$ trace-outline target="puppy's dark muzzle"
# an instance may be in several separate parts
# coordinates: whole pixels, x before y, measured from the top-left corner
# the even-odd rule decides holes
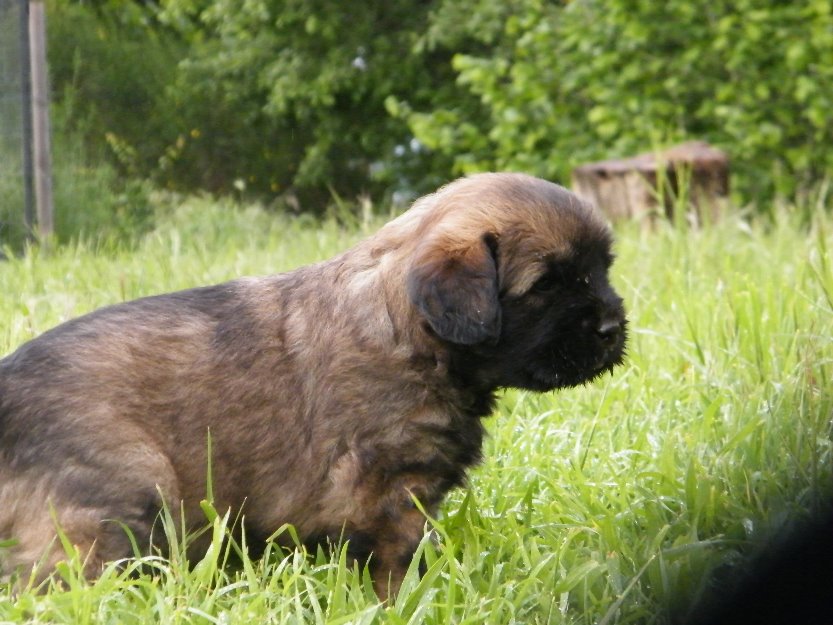
[[[621,341],[624,333],[624,319],[606,319],[601,322],[596,330],[596,334],[602,345],[609,348],[614,346]]]
[[[619,363],[623,356],[626,339],[626,327],[627,323],[621,299],[617,297],[610,302],[608,307],[599,320],[595,330],[595,334],[600,354],[600,368],[606,368]]]

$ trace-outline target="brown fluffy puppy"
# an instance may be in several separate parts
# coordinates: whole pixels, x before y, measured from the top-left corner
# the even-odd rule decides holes
[[[623,304],[609,284],[610,234],[604,222],[589,206],[558,185],[520,174],[483,174],[461,179],[420,200],[373,236],[331,260],[270,277],[250,278],[114,305],[63,324],[24,345],[0,362],[0,538],[18,541],[3,557],[6,572],[44,560],[47,571],[64,555],[55,545],[55,518],[67,537],[87,555],[90,576],[106,561],[130,555],[130,544],[119,520],[145,545],[163,499],[176,511],[181,505],[192,528],[204,522],[198,503],[206,497],[207,435],[211,436],[214,502],[218,509],[243,510],[248,539],[265,537],[287,522],[308,542],[346,537],[353,556],[369,561],[378,593],[395,592],[423,534],[424,516],[413,504],[412,494],[432,513],[450,488],[462,483],[467,468],[479,460],[483,435],[482,418],[491,412],[496,388],[515,387],[545,391],[590,381],[621,361],[626,336]]]

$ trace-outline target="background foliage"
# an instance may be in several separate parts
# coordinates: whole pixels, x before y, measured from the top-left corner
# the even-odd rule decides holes
[[[430,32],[436,45],[458,48],[461,33],[479,40],[485,49],[480,53],[459,52],[452,57],[459,87],[480,97],[481,116],[456,104],[440,110],[407,111],[404,116],[418,137],[432,148],[453,155],[457,170],[521,169],[567,181],[570,169],[583,161],[650,150],[656,144],[701,137],[727,150],[732,158],[738,188],[743,199],[761,199],[805,189],[833,171],[831,108],[833,101],[833,63],[833,37],[831,3],[824,1],[794,3],[760,0],[734,2],[695,0],[638,3],[632,0],[577,1],[560,3],[526,0],[498,3],[482,0],[476,4],[494,4],[495,19],[483,22],[461,20],[459,3],[446,2],[433,17]]]
[[[163,0],[159,5],[122,0],[90,3],[73,0],[50,0],[50,59],[57,110],[71,102],[70,128],[82,128],[86,147],[105,154],[124,176],[150,178],[162,187],[284,199],[295,209],[319,212],[335,197],[420,193],[460,173],[488,169],[519,169],[567,183],[571,167],[588,160],[630,154],[688,138],[707,139],[730,152],[738,200],[744,202],[813,191],[833,172],[833,36],[831,6],[827,0],[787,3],[776,0],[671,0],[663,3],[631,0],[499,0],[396,0],[347,3],[332,0]]]

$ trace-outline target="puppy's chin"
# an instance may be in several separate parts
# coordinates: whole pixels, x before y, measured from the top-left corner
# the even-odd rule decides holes
[[[563,372],[554,367],[531,367],[525,371],[527,379],[524,383],[517,385],[518,387],[538,392],[544,392],[580,386],[590,383],[610,372],[618,365],[622,363],[622,355],[618,355],[615,359],[604,362],[589,370]]]
[[[556,333],[550,340],[538,345],[515,341],[508,341],[495,347],[485,362],[491,363],[491,368],[484,366],[485,378],[491,377],[496,386],[521,388],[538,392],[544,392],[580,386],[591,382],[610,372],[624,361],[627,332],[623,326],[620,336],[612,344],[602,344],[590,334],[568,331]]]
[[[493,391],[499,388],[516,388],[538,392],[545,392],[575,387],[589,383],[607,374],[624,361],[624,336],[620,343],[611,349],[594,354],[588,359],[561,357],[553,358],[550,350],[512,353],[511,348],[501,345],[485,347],[481,346],[459,350],[452,358],[457,374],[473,386]]]

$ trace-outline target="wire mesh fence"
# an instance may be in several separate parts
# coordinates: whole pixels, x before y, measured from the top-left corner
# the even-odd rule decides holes
[[[32,171],[30,63],[28,33],[28,0],[0,0],[0,253],[8,246],[16,246],[23,240],[30,229],[34,216],[34,203],[32,181]]]

